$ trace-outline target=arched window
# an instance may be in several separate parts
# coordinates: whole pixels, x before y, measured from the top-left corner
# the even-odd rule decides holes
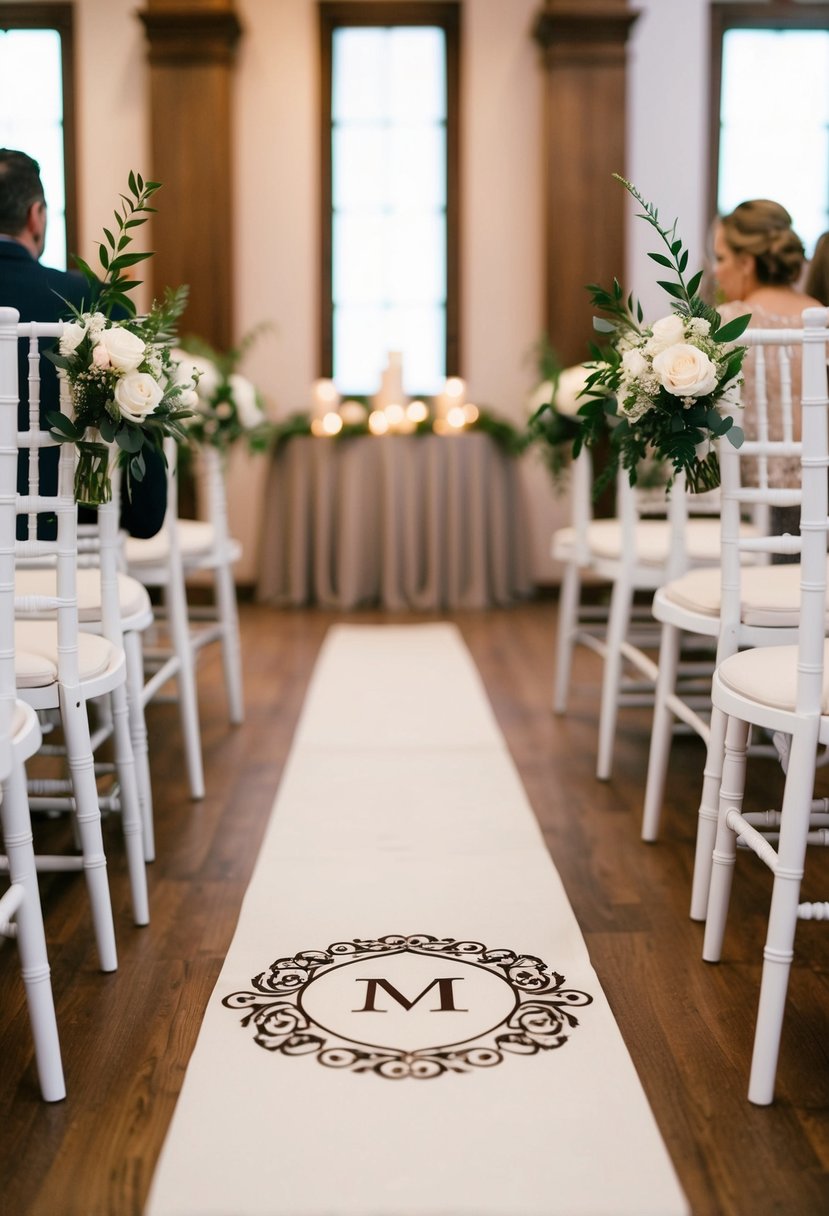
[[[458,314],[458,137],[459,3],[371,3],[321,3],[322,123],[321,141],[322,249],[321,373],[334,379],[341,393],[370,395],[376,390],[390,350],[402,353],[404,388],[410,394],[437,394],[448,375],[459,373]]]

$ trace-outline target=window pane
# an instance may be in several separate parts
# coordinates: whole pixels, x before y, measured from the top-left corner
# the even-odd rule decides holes
[[[395,122],[406,122],[415,119],[438,121],[446,118],[446,87],[445,42],[443,32],[435,28],[406,28],[389,31],[388,42],[389,86],[389,113]]]
[[[345,28],[334,30],[332,61],[332,232],[333,377],[342,392],[374,394],[389,350],[403,351],[406,391],[425,393],[438,390],[445,375],[447,253],[446,246],[447,149],[446,138],[446,55],[444,30],[430,27]]]
[[[39,162],[48,208],[46,244],[42,259],[43,263],[63,270],[67,263],[65,224],[65,177],[64,173],[61,39],[57,30],[41,29],[0,30],[0,146],[22,150]]]
[[[385,225],[381,212],[373,212],[335,216],[333,234],[333,299],[335,304],[379,302],[384,295]]]
[[[718,210],[725,214],[745,199],[767,197],[782,203],[792,215],[794,227],[810,254],[819,235],[829,227],[829,31],[750,30],[731,29],[723,37],[720,155],[718,187]]]

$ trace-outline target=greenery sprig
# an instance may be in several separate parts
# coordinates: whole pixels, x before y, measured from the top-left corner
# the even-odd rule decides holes
[[[161,186],[159,182],[145,181],[141,175],[131,170],[127,179],[130,195],[120,194],[121,208],[113,212],[117,234],[107,228],[103,228],[105,241],[98,243],[98,257],[104,274],[103,285],[98,275],[79,255],[73,255],[73,260],[91,287],[96,308],[110,318],[115,308],[122,308],[130,316],[136,316],[136,306],[127,293],[141,285],[141,281],[129,278],[124,271],[154,256],[151,251],[126,252],[136,228],[146,223],[150,215],[156,213],[156,209],[148,205],[149,200]]]

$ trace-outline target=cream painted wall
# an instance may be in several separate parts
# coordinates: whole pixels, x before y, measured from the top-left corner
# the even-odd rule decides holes
[[[635,23],[629,51],[628,128],[628,177],[669,223],[679,218],[678,231],[690,253],[690,262],[696,269],[703,265],[706,231],[711,217],[706,215],[709,75],[709,0],[635,0],[641,15]],[[665,314],[669,298],[656,285],[655,266],[646,253],[657,248],[658,236],[648,224],[634,217],[639,208],[629,200],[627,236],[629,288],[638,294],[649,320]]]
[[[234,179],[237,337],[264,320],[273,326],[251,351],[244,370],[261,387],[276,418],[303,406],[317,367],[317,37],[315,0],[236,0],[243,27],[234,88]],[[463,23],[463,365],[471,396],[517,422],[524,419],[526,398],[535,378],[529,352],[543,329],[541,72],[529,29],[542,0],[465,0]],[[679,215],[685,242],[701,256],[707,219],[703,213],[708,0],[635,0],[641,13],[632,37],[629,103],[628,173],[666,216]],[[81,253],[89,259],[131,167],[150,173],[145,46],[136,0],[76,0],[77,27],[78,149]],[[231,524],[246,548],[240,579],[253,582],[256,573],[266,461],[238,453],[231,472]],[[541,582],[555,575],[547,554],[550,532],[564,516],[565,502],[553,494],[546,472],[532,456],[524,463],[533,529],[534,571]],[[629,219],[630,282],[650,308],[662,307],[646,253],[650,247],[646,225]]]

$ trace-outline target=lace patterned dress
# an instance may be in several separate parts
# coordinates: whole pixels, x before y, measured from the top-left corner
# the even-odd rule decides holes
[[[733,301],[718,307],[723,323],[751,311],[750,328],[775,329],[802,328],[802,314],[781,315],[757,306],[751,306],[739,301]],[[765,363],[769,439],[782,439],[781,373],[778,360],[770,357]],[[757,439],[757,418],[752,406],[755,393],[755,376],[754,361],[748,356],[744,363],[741,396],[743,407],[739,421],[748,440]],[[795,457],[783,457],[770,462],[768,470],[768,481],[771,486],[786,487],[799,484],[801,477],[800,460]],[[788,350],[791,381],[793,426],[795,440],[800,439],[801,417],[801,368],[799,358],[792,358],[792,348],[783,348]],[[799,533],[800,507],[773,507],[771,513],[771,526],[774,533]],[[756,484],[757,473],[754,461],[746,461],[742,476],[747,484]],[[772,564],[786,564],[800,560],[797,556],[773,555]]]

